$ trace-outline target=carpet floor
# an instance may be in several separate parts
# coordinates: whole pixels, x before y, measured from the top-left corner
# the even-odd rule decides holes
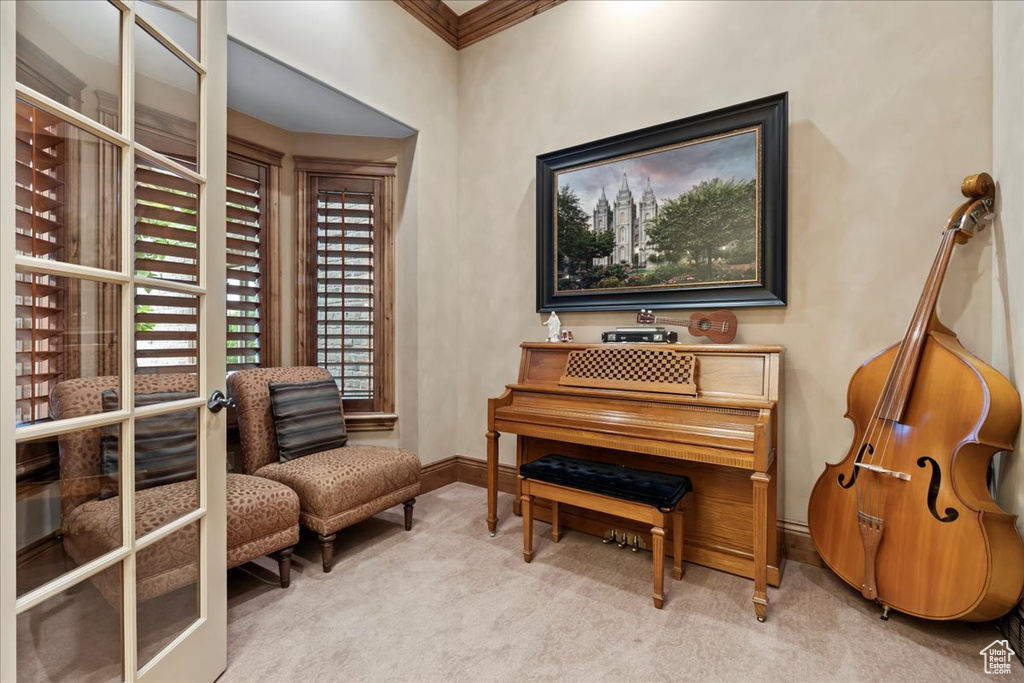
[[[787,681],[985,681],[980,650],[1001,636],[992,624],[931,623],[895,613],[887,623],[879,620],[879,610],[824,569],[789,562],[780,589],[769,589],[769,620],[762,625],[753,617],[751,581],[688,563],[683,581],[675,582],[667,571],[665,609],[656,611],[651,603],[651,556],[602,544],[599,539],[568,529],[557,546],[550,541],[549,525],[537,523],[533,563],[522,561],[520,520],[511,514],[512,496],[499,497],[499,532],[494,539],[486,534],[484,489],[456,483],[418,498],[413,531],[404,533],[400,506],[339,534],[333,573],[322,574],[316,538],[305,538],[296,551],[290,589],[275,586],[274,563],[264,560],[229,572],[229,664],[221,683],[305,681]],[[1000,680],[1024,680],[1024,665],[1014,660],[1012,674]]]

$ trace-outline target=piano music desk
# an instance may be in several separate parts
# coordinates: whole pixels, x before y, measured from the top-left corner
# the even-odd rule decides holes
[[[762,621],[768,610],[767,585],[778,586],[784,569],[784,554],[777,528],[777,441],[782,348],[778,346],[725,345],[653,345],[657,349],[672,349],[696,355],[697,397],[648,390],[634,382],[630,390],[560,385],[571,352],[588,349],[652,349],[652,345],[620,345],[523,342],[519,377],[500,397],[489,399],[487,440],[488,528],[493,536],[497,529],[498,444],[501,433],[515,434],[517,474],[519,466],[553,452],[691,477],[695,492],[686,507],[687,542],[684,560],[753,579],[755,615]],[[651,543],[650,528],[581,508],[562,506],[560,524],[601,537],[610,528],[625,528]],[[537,501],[535,518],[550,522],[550,510],[544,501]],[[519,515],[520,492],[518,478],[514,512]]]

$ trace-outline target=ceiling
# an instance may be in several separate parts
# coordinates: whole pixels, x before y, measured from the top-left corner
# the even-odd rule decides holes
[[[379,137],[404,138],[414,134],[415,130],[334,88],[283,63],[233,38],[228,39],[228,107],[293,132],[319,133]]]
[[[461,15],[485,3],[488,0],[444,0],[445,4],[458,15]]]

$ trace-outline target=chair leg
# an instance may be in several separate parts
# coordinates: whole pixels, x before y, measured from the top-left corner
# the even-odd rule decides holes
[[[411,531],[413,519],[413,509],[415,502],[415,498],[413,498],[403,503],[404,509],[404,513],[405,531]]]
[[[558,543],[560,541],[561,533],[559,515],[559,503],[556,501],[551,501],[551,508],[552,537],[553,543]]]
[[[56,539],[56,541],[61,552],[64,570],[64,573],[68,573],[77,568],[77,565],[67,552],[63,544],[63,537],[61,536]],[[79,582],[65,591],[70,595],[78,592],[83,588],[83,582]]]
[[[521,509],[523,520],[523,553],[524,561],[528,563],[532,562],[532,544],[533,508],[532,501],[533,497],[527,493],[523,493],[521,500]]]
[[[331,570],[333,565],[333,547],[336,534],[324,535],[318,534],[318,538],[321,546],[322,556],[323,571],[328,574]]]
[[[663,527],[656,526],[652,528],[652,538],[653,570],[654,574],[653,579],[653,601],[656,608],[661,609],[663,604],[664,595],[663,591],[664,571],[664,539],[665,533]]]
[[[674,539],[673,558],[673,578],[676,580],[681,580],[685,570],[683,564],[684,532],[684,519],[683,510],[680,506],[673,514]]]
[[[294,546],[290,546],[270,554],[271,557],[277,560],[279,568],[279,575],[281,588],[288,588],[290,584],[291,558]]]

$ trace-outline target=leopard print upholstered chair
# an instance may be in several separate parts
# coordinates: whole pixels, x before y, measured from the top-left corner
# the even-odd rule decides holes
[[[228,392],[236,402],[242,447],[242,468],[244,472],[283,483],[295,490],[301,502],[300,524],[317,533],[321,545],[323,570],[329,573],[333,565],[333,545],[338,531],[400,503],[405,507],[405,530],[411,530],[413,505],[420,490],[420,461],[416,455],[401,449],[369,445],[347,445],[285,461],[280,459],[270,397],[270,384],[323,381],[333,378],[327,370],[317,367],[286,367],[241,370],[228,377]],[[337,419],[344,420],[340,411]]]
[[[75,431],[59,436],[62,543],[66,554],[75,564],[82,564],[120,546],[122,538],[117,476],[113,474],[113,491],[104,493],[102,483],[110,480],[111,474],[104,471],[100,428]],[[287,587],[290,580],[291,552],[299,537],[299,501],[297,495],[285,485],[260,477],[228,473],[226,481],[227,535],[227,568],[270,554],[278,561],[281,587]],[[190,525],[139,551],[137,558],[137,596],[141,602],[197,581],[197,525]],[[144,535],[193,510],[197,504],[196,478],[190,475],[184,480],[136,490],[136,536]],[[75,378],[57,384],[50,397],[50,413],[55,420],[98,414],[103,411],[102,392],[119,388],[118,377]],[[134,389],[136,396],[160,392],[196,392],[195,375],[181,374],[136,375]],[[117,572],[101,572],[92,578],[99,589],[114,605],[120,599],[120,581]]]

